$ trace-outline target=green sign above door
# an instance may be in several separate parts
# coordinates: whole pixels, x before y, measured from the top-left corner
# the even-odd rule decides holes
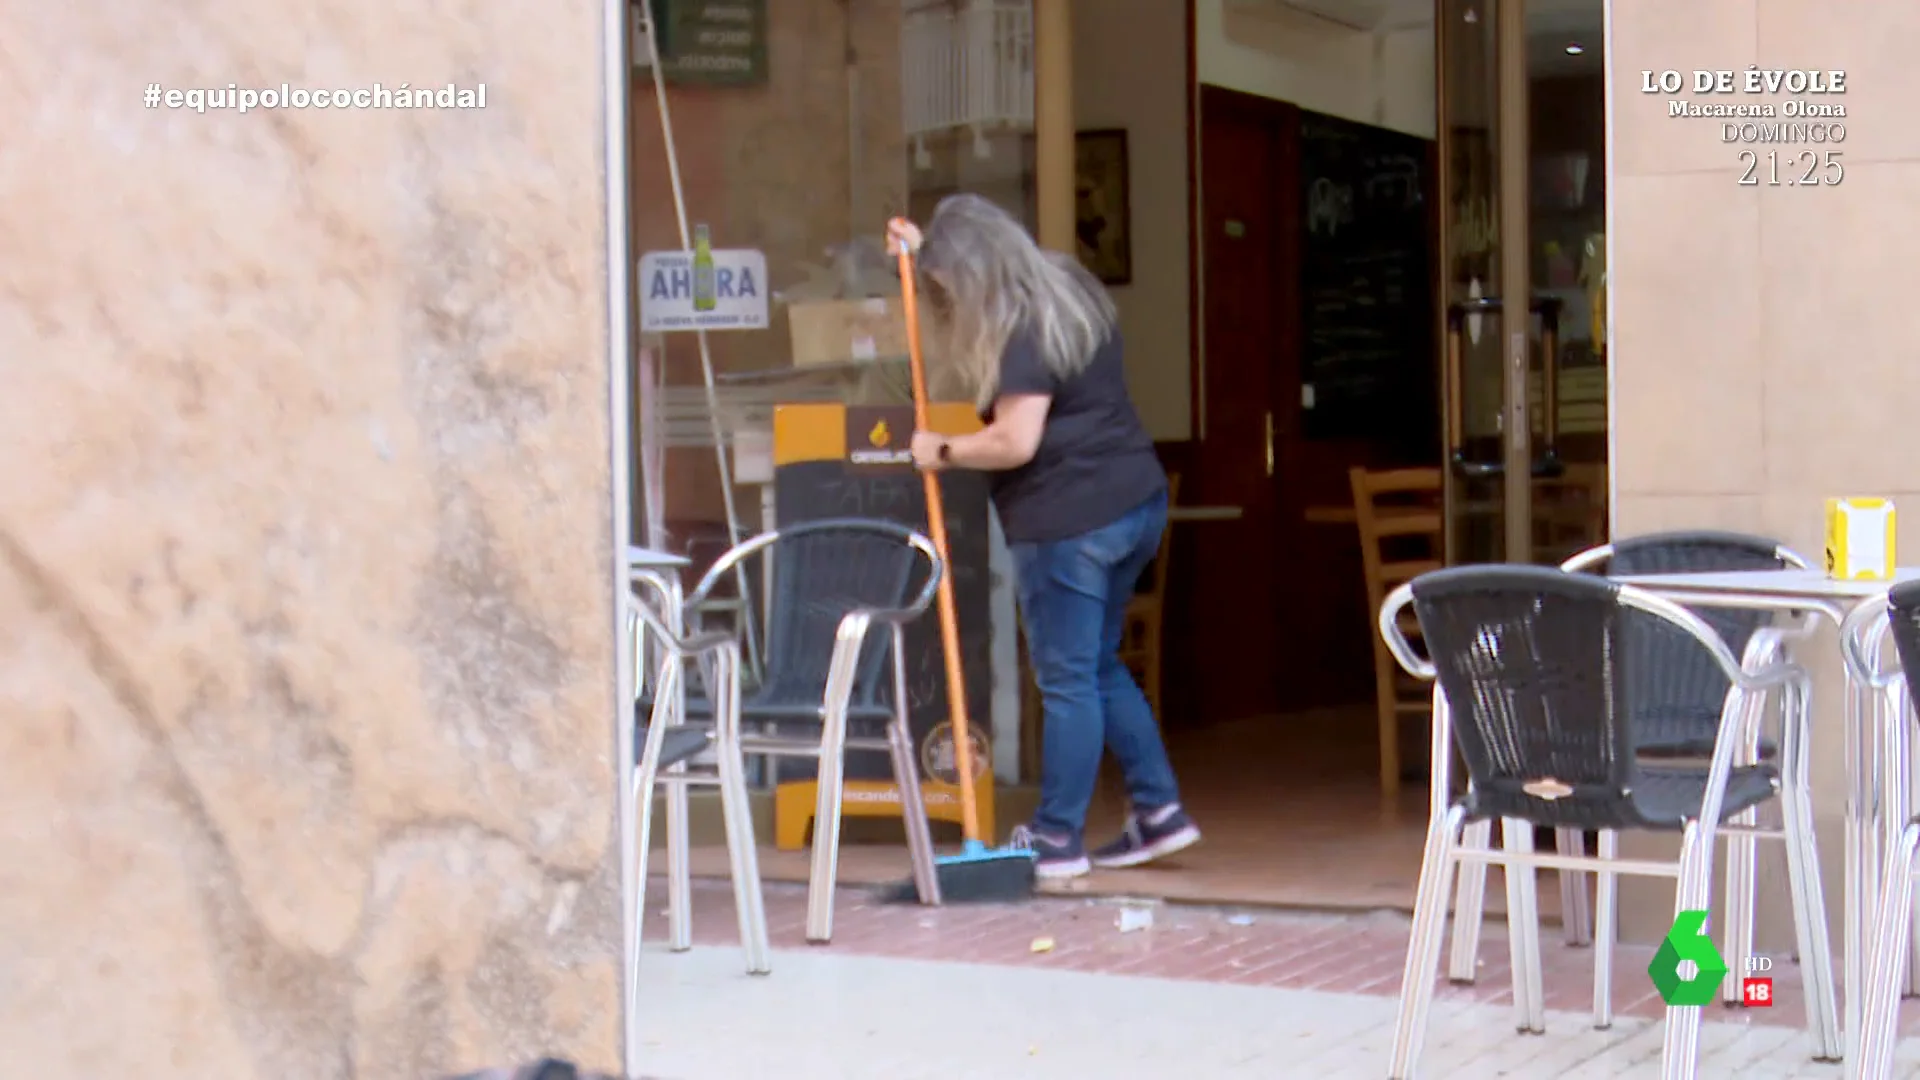
[[[662,73],[669,82],[708,85],[757,85],[767,81],[768,0],[648,0],[662,61]],[[643,38],[635,46],[635,64],[645,68],[649,56]]]

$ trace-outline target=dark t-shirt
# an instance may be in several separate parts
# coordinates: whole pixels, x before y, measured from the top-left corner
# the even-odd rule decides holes
[[[1056,380],[1047,369],[1037,342],[1028,334],[1015,334],[1002,354],[999,395],[1051,395],[1051,406],[1043,434],[1033,459],[1017,468],[991,474],[992,496],[1008,542],[1047,542],[1083,534],[1114,522],[1167,486],[1152,440],[1135,411],[1126,387],[1121,336],[1116,328],[1081,373],[1065,381]]]

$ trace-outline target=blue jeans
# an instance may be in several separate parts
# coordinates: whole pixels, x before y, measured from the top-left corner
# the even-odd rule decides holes
[[[1134,678],[1118,657],[1126,609],[1142,572],[1157,552],[1166,522],[1168,499],[1161,493],[1109,525],[1060,541],[1010,544],[1031,660],[1044,705],[1043,759],[1039,807],[1033,825],[1037,832],[1056,838],[1081,839],[1104,747],[1113,753],[1122,768],[1134,810],[1152,810],[1179,801],[1176,780],[1150,706]]]

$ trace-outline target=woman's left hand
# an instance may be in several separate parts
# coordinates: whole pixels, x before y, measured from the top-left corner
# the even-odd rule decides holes
[[[915,431],[912,436],[910,450],[914,462],[921,470],[934,471],[943,467],[946,463],[941,455],[942,448],[946,446],[948,441],[946,437],[935,433],[924,431]]]

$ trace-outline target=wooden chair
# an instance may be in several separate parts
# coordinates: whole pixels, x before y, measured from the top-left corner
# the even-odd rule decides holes
[[[1400,751],[1400,717],[1405,714],[1426,714],[1430,708],[1432,687],[1405,674],[1373,624],[1388,594],[1396,587],[1442,566],[1441,470],[1430,468],[1371,471],[1355,466],[1349,471],[1366,589],[1375,668],[1381,793],[1384,803],[1396,801],[1402,781]],[[1418,641],[1419,629],[1409,610],[1401,613],[1401,632],[1411,640]],[[1407,549],[1423,547],[1425,551],[1415,556]]]
[[[1172,529],[1171,521],[1163,530],[1158,551],[1144,581],[1145,587],[1130,602],[1126,611],[1119,656],[1136,673],[1157,722],[1165,723],[1162,712],[1164,663],[1163,636]],[[1023,627],[1020,638],[1022,776],[1037,775],[1040,764],[1040,749],[1044,710],[1032,670]],[[1177,505],[1181,475],[1168,472],[1168,505]]]

